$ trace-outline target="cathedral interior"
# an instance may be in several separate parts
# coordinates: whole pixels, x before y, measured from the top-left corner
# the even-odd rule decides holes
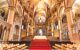
[[[79,13],[80,9],[80,0],[0,0],[0,50],[80,50],[80,11]]]

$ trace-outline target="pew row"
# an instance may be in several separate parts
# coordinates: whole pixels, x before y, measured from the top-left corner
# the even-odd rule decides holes
[[[80,50],[80,44],[54,44],[56,45],[52,46],[55,50]]]
[[[24,50],[29,46],[27,46],[24,44],[0,44],[0,50]]]

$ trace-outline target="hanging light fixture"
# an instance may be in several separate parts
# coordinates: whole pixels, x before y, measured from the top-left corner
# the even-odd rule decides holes
[[[40,23],[44,23],[46,20],[46,18],[44,16],[40,16],[39,18],[38,16],[38,20]]]

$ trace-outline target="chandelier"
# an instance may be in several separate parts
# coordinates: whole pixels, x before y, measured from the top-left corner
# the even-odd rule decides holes
[[[35,18],[35,22],[40,23],[45,23],[46,19],[46,17],[42,16],[36,16]]]
[[[40,16],[39,18],[38,16],[38,22],[43,23],[44,23],[46,19],[45,18],[44,16]]]

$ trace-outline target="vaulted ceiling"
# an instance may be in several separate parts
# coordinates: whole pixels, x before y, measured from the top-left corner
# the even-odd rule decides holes
[[[75,5],[77,5],[77,4],[72,4],[75,3],[75,2],[72,2],[77,0],[71,0],[69,1],[69,0],[18,0],[21,5],[23,9],[23,11],[25,11],[25,13],[32,19],[34,20],[34,22],[36,22],[39,23],[39,22],[44,23],[49,20],[48,19],[50,19],[54,13],[54,15],[58,8],[61,5],[62,2],[65,2],[67,6],[72,6],[73,5],[73,7],[75,7]],[[0,10],[3,7],[4,8],[4,7],[7,7],[5,9],[6,12],[8,12],[8,7],[9,5],[8,5],[8,2],[9,0],[0,0]],[[69,5],[67,4],[68,1]],[[27,16],[26,16],[27,19]],[[76,2],[77,3],[77,2]],[[74,8],[73,8],[74,9]]]
[[[44,24],[46,20],[50,18],[52,14],[56,11],[57,7],[57,3],[58,5],[62,2],[64,1],[62,0],[20,0],[20,3],[23,7],[26,13],[28,13],[31,18],[35,20],[34,21],[36,20],[37,23],[39,23],[39,20],[44,20],[43,22]],[[42,19],[42,18],[43,18],[44,19]],[[41,22],[43,21],[40,21]]]

